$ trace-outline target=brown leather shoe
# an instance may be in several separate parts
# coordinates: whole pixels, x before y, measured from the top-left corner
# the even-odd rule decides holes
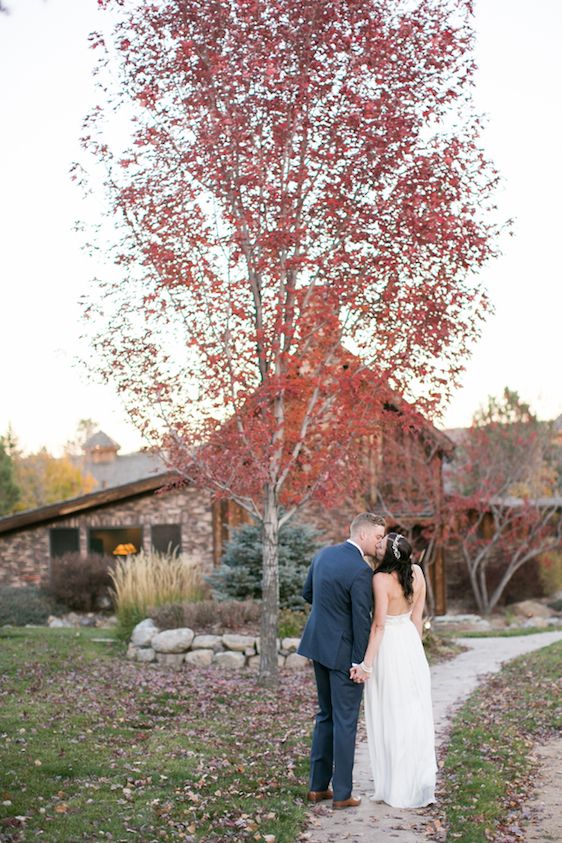
[[[309,791],[307,795],[307,801],[314,803],[316,803],[333,798],[333,793],[330,789],[323,791]]]
[[[339,801],[333,800],[333,809],[343,809],[353,807],[358,807],[361,803],[361,798],[350,797],[346,800]]]

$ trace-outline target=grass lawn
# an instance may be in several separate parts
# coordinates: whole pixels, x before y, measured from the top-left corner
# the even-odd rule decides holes
[[[445,827],[448,841],[457,839],[465,843],[484,843],[489,840],[510,843],[525,840],[524,822],[522,807],[532,786],[533,762],[530,755],[533,744],[543,742],[559,734],[562,727],[561,693],[562,689],[562,641],[536,652],[515,659],[476,690],[455,717],[449,742],[444,759],[437,828]]]
[[[517,627],[493,630],[480,631],[460,632],[453,633],[449,631],[443,634],[461,638],[478,638],[501,637],[514,637],[531,635],[550,632],[559,631],[562,626],[539,627]]]
[[[123,660],[124,646],[117,641],[100,642],[93,639],[111,637],[107,630],[0,628],[0,733],[2,740],[0,763],[0,841],[143,841],[261,841],[274,834],[276,843],[292,843],[298,837],[307,810],[303,798],[306,788],[310,731],[315,710],[315,697],[311,672],[283,674],[283,684],[278,693],[258,687],[253,675],[234,675],[214,669],[176,672]]]

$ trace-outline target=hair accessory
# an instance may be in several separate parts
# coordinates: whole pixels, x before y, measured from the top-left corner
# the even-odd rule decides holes
[[[392,546],[392,550],[395,557],[399,560],[401,555],[400,550],[398,544],[399,539],[403,537],[399,534],[396,534],[395,538],[393,541]]]

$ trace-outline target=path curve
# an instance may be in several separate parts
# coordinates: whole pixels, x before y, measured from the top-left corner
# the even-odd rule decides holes
[[[383,803],[372,803],[368,797],[373,789],[366,740],[360,740],[356,749],[354,776],[354,793],[363,797],[359,808],[334,812],[327,802],[310,810],[310,825],[301,839],[311,843],[338,843],[342,841],[353,843],[420,843],[420,822],[424,814],[419,811],[393,808]],[[504,662],[562,640],[562,630],[508,638],[461,638],[455,639],[469,649],[453,659],[431,667],[433,705],[437,748],[442,743],[453,713],[479,683],[484,675],[498,671]]]

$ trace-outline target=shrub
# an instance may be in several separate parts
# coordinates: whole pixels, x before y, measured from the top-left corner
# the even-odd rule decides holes
[[[118,632],[121,637],[128,638],[134,626],[149,615],[149,611],[166,604],[176,604],[186,601],[195,602],[203,599],[206,595],[206,588],[199,568],[184,553],[178,556],[162,554],[155,551],[148,553],[143,552],[136,555],[118,560],[111,574],[113,582],[113,593],[118,621]]]
[[[226,547],[221,567],[207,578],[213,590],[213,596],[220,601],[232,598],[239,600],[249,599],[260,600],[262,596],[262,536],[260,527],[248,524],[237,529]],[[298,525],[283,525],[279,535],[279,577],[280,607],[297,610],[301,609],[306,605],[301,595],[303,585],[310,562],[319,545],[316,532],[309,527]]]
[[[551,596],[562,590],[562,551],[552,551],[540,557],[539,558],[539,575],[542,587],[544,592],[547,596]]]
[[[70,609],[77,611],[91,612],[95,609],[101,597],[108,596],[111,584],[111,572],[115,564],[114,557],[93,554],[83,557],[78,553],[69,553],[59,557],[52,558],[49,578],[43,585],[44,590],[55,599]]]
[[[61,607],[57,605],[56,601],[39,588],[34,586],[26,587],[4,587],[0,589],[0,626],[7,624],[22,626],[26,624],[45,624],[49,616],[60,611]]]
[[[279,631],[278,633],[280,638],[290,637],[295,638],[301,638],[308,615],[309,612],[284,609],[280,611],[279,624]]]
[[[211,600],[206,600],[196,603],[188,603],[167,605],[152,609],[149,615],[160,629],[188,627],[198,633],[207,630],[228,631],[236,631],[251,626],[256,627],[259,623],[261,612],[261,607],[259,603],[248,600],[244,601],[226,601],[218,603]]]

